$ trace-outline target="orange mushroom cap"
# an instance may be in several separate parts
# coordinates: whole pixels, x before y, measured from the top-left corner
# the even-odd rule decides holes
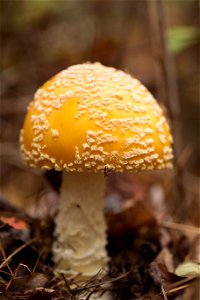
[[[84,172],[89,171],[95,172],[102,171],[107,167],[117,172],[130,171],[136,171],[148,169],[158,169],[172,167],[172,139],[166,119],[156,101],[149,91],[136,79],[123,72],[110,67],[106,67],[98,63],[85,63],[69,67],[62,71],[45,83],[36,93],[34,99],[30,104],[25,120],[24,127],[21,132],[21,149],[25,162],[31,166],[49,169]]]

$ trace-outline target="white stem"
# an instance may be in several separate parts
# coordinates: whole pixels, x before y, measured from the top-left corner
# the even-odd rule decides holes
[[[89,277],[95,274],[106,265],[108,258],[105,247],[106,245],[106,225],[103,212],[104,202],[105,179],[103,173],[71,173],[63,172],[63,181],[60,202],[59,211],[55,221],[56,222],[55,235],[56,240],[53,246],[53,256],[57,269],[64,271],[70,275],[75,275],[79,273],[82,273],[84,277]]]

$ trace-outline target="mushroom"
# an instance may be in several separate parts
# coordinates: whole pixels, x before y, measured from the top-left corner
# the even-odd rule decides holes
[[[71,276],[81,273],[84,278],[90,277],[106,266],[109,259],[106,250],[106,225],[103,211],[104,207],[105,175],[109,169],[116,172],[135,172],[146,170],[172,168],[172,140],[168,124],[159,106],[153,96],[138,80],[123,72],[110,67],[106,67],[98,63],[85,63],[72,66],[54,76],[48,81],[36,92],[34,100],[30,103],[21,134],[21,150],[25,163],[32,167],[63,171],[63,179],[58,212],[55,221],[55,241],[53,247],[53,259],[58,270],[63,271]]]

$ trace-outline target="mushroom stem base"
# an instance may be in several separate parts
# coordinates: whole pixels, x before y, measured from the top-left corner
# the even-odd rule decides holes
[[[105,179],[103,173],[71,173],[63,172],[63,181],[59,207],[59,210],[55,221],[56,225],[55,232],[55,240],[53,247],[53,258],[56,265],[56,269],[73,276],[81,273],[84,278],[90,277],[96,274],[106,265],[108,258],[105,248],[106,244],[106,225],[103,212],[104,202]]]

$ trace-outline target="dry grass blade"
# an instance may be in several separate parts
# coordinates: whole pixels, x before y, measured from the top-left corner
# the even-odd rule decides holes
[[[199,236],[200,232],[200,228],[190,225],[175,223],[174,222],[162,221],[160,219],[159,224],[160,226],[170,229],[186,232],[193,234],[198,234]]]
[[[178,291],[183,290],[190,286],[189,282],[188,284],[182,285],[172,289],[167,292],[167,294],[172,294],[178,292]]]
[[[168,294],[172,294],[176,292],[184,289],[188,287],[197,277],[196,276],[192,276],[194,277],[184,278],[184,279],[170,285],[170,286],[167,292],[166,291],[167,296]]]

